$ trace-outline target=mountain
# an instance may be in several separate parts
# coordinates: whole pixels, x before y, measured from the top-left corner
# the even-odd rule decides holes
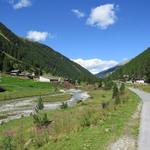
[[[130,61],[127,60],[125,61],[124,61],[121,63],[115,66],[101,72],[97,74],[95,75],[100,78],[104,78],[110,75],[114,72],[116,71],[124,65]]]
[[[149,84],[150,82],[150,48],[147,48],[146,50],[134,58],[129,62],[123,66],[113,73],[112,74],[110,77],[110,78],[115,79],[124,79],[124,77],[128,78],[128,80],[143,79],[147,81]]]
[[[8,72],[13,69],[25,70],[30,72],[34,72],[37,74],[42,74],[40,73],[47,74],[49,73],[55,76],[60,76],[66,78],[68,78],[74,80],[79,80],[83,81],[92,82],[99,80],[98,79],[88,71],[82,67],[56,51],[49,47],[40,43],[31,41],[16,35],[4,25],[5,24],[0,23],[0,70],[4,72]]]
[[[98,73],[98,74],[95,75],[100,78],[104,78],[111,74],[115,71],[121,67],[118,65],[113,67]]]

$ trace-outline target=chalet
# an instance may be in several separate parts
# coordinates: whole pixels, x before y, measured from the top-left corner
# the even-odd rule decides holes
[[[134,82],[132,81],[126,81],[127,84],[132,84]]]
[[[18,76],[21,72],[20,70],[11,70],[10,73],[10,75],[14,76]]]
[[[22,72],[18,75],[21,76],[27,77],[32,74],[28,73],[30,72],[25,71]]]
[[[50,82],[50,79],[46,78],[47,77],[40,76],[38,80],[40,82]]]
[[[36,76],[35,73],[30,73],[28,76],[29,79],[33,79],[37,77]]]
[[[61,81],[58,79],[54,78],[50,78],[50,82],[53,83],[59,83]]]
[[[71,79],[66,79],[68,78],[64,79],[64,83],[73,83],[73,80]]]
[[[143,80],[136,80],[135,83],[140,84],[145,84],[145,81]]]

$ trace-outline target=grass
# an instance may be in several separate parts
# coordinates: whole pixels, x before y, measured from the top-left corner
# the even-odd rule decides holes
[[[72,96],[73,95],[65,93],[60,95],[55,95],[43,96],[42,98],[43,102],[62,102],[70,99]]]
[[[102,115],[100,112],[99,117],[99,121],[98,121],[95,126],[92,122],[92,126],[91,126],[87,128],[83,128],[83,130],[64,136],[65,137],[61,139],[54,143],[53,141],[49,142],[44,148],[59,150],[59,149],[66,150],[78,150],[82,149],[94,150],[102,150],[106,149],[108,143],[114,139],[115,139],[121,136],[126,125],[126,124],[136,109],[138,102],[138,97],[135,95],[131,93],[129,93],[129,97],[127,101],[116,109],[116,110],[109,109],[109,112],[108,110],[103,112]],[[98,119],[97,117],[96,121]],[[133,133],[135,133],[134,130]]]
[[[150,85],[136,85],[136,88],[138,88],[144,91],[149,92],[150,92]]]
[[[134,94],[127,90],[127,94],[122,97],[121,96],[122,102],[119,106],[114,106],[111,98],[112,94],[112,91],[94,90],[90,90],[89,92],[92,98],[87,101],[72,108],[68,108],[63,110],[56,110],[48,112],[48,116],[50,120],[53,120],[53,123],[47,128],[42,129],[38,129],[33,125],[32,117],[24,118],[17,120],[11,121],[5,124],[0,126],[0,141],[2,142],[6,136],[6,132],[11,131],[11,136],[13,139],[13,143],[17,144],[16,150],[20,148],[21,145],[27,145],[24,143],[31,143],[28,145],[29,149],[39,149],[44,150],[42,149],[65,150],[104,150],[111,141],[121,136],[126,125],[135,111],[139,102],[139,98]],[[102,109],[101,102],[109,102],[109,107],[105,109]],[[22,136],[19,139],[23,139],[22,141],[18,140],[19,136]],[[133,134],[136,134],[136,132],[133,131]]]
[[[0,79],[0,86],[4,87],[6,90],[6,92],[4,92],[0,93],[0,101],[3,100],[7,100],[19,98],[34,96],[42,95],[51,93],[55,91],[54,87],[49,83],[42,83],[31,80],[20,79],[20,78],[8,76],[2,76]]]

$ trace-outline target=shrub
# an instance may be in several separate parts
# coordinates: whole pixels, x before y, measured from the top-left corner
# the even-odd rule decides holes
[[[112,98],[115,99],[115,103],[116,105],[120,104],[120,95],[119,90],[117,84],[114,84],[113,91],[113,93]]]
[[[77,105],[78,104],[82,103],[82,100],[78,100],[80,101],[77,101]]]
[[[37,113],[39,114],[35,114],[33,115],[33,119],[34,125],[35,123],[38,127],[47,126],[53,121],[49,121],[46,113],[40,113],[42,114]]]
[[[44,108],[44,106],[42,98],[40,97],[38,100],[38,102],[36,106],[36,111],[43,110]]]
[[[103,93],[102,97],[105,98],[106,97]]]
[[[121,103],[119,95],[118,94],[115,98],[115,104],[117,105]]]
[[[0,92],[5,92],[6,90],[2,87],[0,87]]]
[[[14,133],[12,131],[8,130],[9,131],[6,131],[4,138],[2,142],[3,146],[2,144],[4,150],[12,150],[14,148],[13,143]]]
[[[12,150],[12,146],[13,148],[12,143],[12,137],[8,136],[4,138],[3,143],[3,148],[6,150]]]
[[[67,102],[62,102],[61,109],[65,109],[69,107],[68,106]]]
[[[108,90],[112,89],[113,83],[111,80],[104,80],[104,90]]]
[[[125,85],[126,84],[122,83],[120,89],[120,93],[121,95],[125,94]]]
[[[103,109],[104,109],[108,108],[109,104],[109,102],[102,102],[101,105]]]
[[[113,91],[112,99],[113,98],[115,98],[119,96],[119,92],[117,84],[114,84]]]
[[[91,121],[90,120],[91,118],[91,114],[90,110],[86,110],[82,113],[84,114],[81,114],[81,116],[80,120],[81,118],[80,123],[82,127],[87,127],[91,125]]]

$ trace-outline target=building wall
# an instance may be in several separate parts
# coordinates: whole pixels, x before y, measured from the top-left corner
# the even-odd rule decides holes
[[[39,79],[40,82],[50,82],[50,79],[40,76]]]

